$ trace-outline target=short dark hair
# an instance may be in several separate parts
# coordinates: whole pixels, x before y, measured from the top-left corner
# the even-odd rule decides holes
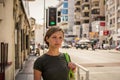
[[[56,26],[55,27],[51,27],[46,33],[45,37],[44,38],[45,43],[49,46],[49,44],[46,39],[47,38],[48,38],[54,33],[60,31],[63,33],[63,37],[64,36],[64,32],[60,27]]]

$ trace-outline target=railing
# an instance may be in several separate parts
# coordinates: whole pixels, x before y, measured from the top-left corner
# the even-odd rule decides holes
[[[74,62],[77,67],[76,74],[75,76],[76,80],[89,80],[89,70],[82,66]]]

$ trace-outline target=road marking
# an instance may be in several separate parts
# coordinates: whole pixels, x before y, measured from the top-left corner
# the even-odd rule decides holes
[[[85,67],[111,67],[120,66],[120,62],[114,62],[110,63],[91,63],[79,64]]]

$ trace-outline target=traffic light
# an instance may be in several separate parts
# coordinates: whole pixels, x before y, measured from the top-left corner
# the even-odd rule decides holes
[[[57,20],[56,21],[57,17],[57,8],[53,7],[49,7],[48,10],[48,26],[56,26]]]
[[[57,15],[58,19],[58,23],[61,22],[61,13],[62,12],[58,11],[58,17]]]
[[[59,16],[58,18],[58,22],[61,22],[61,18]]]

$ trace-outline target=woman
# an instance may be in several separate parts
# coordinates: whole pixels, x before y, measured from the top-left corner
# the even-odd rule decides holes
[[[73,70],[75,70],[76,66],[71,62],[67,63],[65,58],[63,54],[60,51],[59,53],[59,49],[61,46],[62,42],[64,38],[64,33],[62,29],[58,27],[53,27],[49,29],[46,34],[44,39],[49,48],[47,53],[44,54],[37,59],[34,64],[34,80],[41,80],[42,77],[43,79],[44,80],[68,80],[68,72],[70,68]]]

